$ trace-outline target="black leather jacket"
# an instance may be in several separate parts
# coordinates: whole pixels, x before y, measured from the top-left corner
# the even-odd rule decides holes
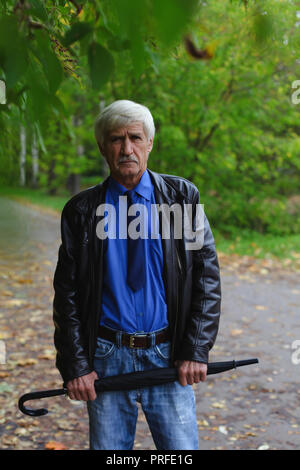
[[[96,347],[96,341],[101,309],[103,266],[103,242],[96,236],[96,226],[100,219],[96,214],[97,205],[105,202],[105,195],[108,179],[104,182],[83,191],[71,198],[66,204],[62,212],[61,223],[61,231],[62,243],[59,249],[58,259],[53,282],[54,289],[53,316],[55,326],[54,341],[57,352],[56,365],[65,381],[93,372],[93,359]],[[205,215],[204,236],[204,244],[200,250],[187,250],[183,239],[177,239],[172,236],[174,228],[171,223],[171,238],[162,238],[164,266],[163,272],[169,323],[172,338],[171,359],[191,360],[208,363],[208,354],[216,339],[219,323],[221,299],[221,291],[219,267],[214,240],[208,221]],[[200,202],[200,196],[196,187],[190,182],[181,177],[159,174],[148,170],[154,186],[156,203],[170,205],[177,203],[182,204],[187,203],[194,206]]]

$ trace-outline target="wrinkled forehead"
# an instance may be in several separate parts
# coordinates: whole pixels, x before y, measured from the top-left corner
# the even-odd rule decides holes
[[[127,134],[137,134],[141,135],[146,138],[147,138],[145,130],[144,125],[142,122],[136,121],[137,122],[132,122],[122,126],[115,126],[107,130],[106,135],[106,137],[109,137],[113,135],[120,135],[124,136]]]

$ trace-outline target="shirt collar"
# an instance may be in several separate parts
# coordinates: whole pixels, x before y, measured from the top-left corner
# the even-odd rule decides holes
[[[137,186],[133,188],[134,191],[144,198],[149,201],[151,197],[153,191],[153,187],[150,176],[147,169],[143,174]],[[114,200],[117,202],[119,196],[123,196],[127,190],[124,186],[119,183],[110,175],[108,185],[111,191]]]

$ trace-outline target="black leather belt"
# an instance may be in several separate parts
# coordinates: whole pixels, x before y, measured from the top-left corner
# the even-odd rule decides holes
[[[129,334],[122,331],[121,338],[121,344],[131,348],[147,348],[151,347],[152,343],[152,339],[149,333],[144,335],[140,334]],[[98,335],[103,338],[116,344],[117,344],[117,332],[100,325]],[[167,328],[160,331],[155,334],[155,340],[154,342],[156,345],[169,340],[170,336],[169,329]]]

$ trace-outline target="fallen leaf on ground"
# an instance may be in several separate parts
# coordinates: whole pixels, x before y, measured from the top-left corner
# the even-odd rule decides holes
[[[23,367],[31,365],[37,364],[38,361],[37,360],[32,358],[27,358],[29,359],[21,359],[17,361],[17,365],[21,367]]]
[[[18,279],[17,282],[23,284],[32,284],[33,282],[33,280],[31,279]]]
[[[42,353],[43,354],[38,355],[38,359],[51,360],[55,359],[56,355],[56,352],[54,351],[47,350]]]
[[[6,307],[11,307],[24,305],[26,302],[26,300],[18,299],[10,299],[3,302],[1,302],[1,306],[5,308]]]
[[[13,296],[13,293],[11,291],[7,290],[3,290],[2,292],[1,290],[1,296],[11,296],[9,297]]]
[[[209,426],[209,423],[205,420],[197,420],[197,424],[200,426]]]
[[[226,407],[227,406],[223,403],[219,402],[215,402],[210,405],[214,408],[217,408],[222,409]]]
[[[263,444],[257,448],[259,449],[257,450],[268,450],[269,449],[269,445],[267,444]]]
[[[225,426],[219,426],[218,430],[223,434],[227,435],[228,433],[228,432]]]
[[[55,441],[50,441],[44,445],[47,450],[67,450],[67,447],[63,444],[59,442]]]
[[[0,372],[0,378],[5,378],[10,376],[9,372]]]
[[[243,330],[241,329],[232,329],[230,332],[231,336],[237,336],[243,333]]]

